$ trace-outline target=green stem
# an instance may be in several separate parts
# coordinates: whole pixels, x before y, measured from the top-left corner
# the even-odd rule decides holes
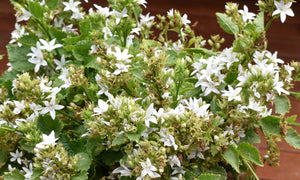
[[[266,32],[269,28],[272,22],[275,18],[273,15],[270,20],[268,22],[265,28],[265,30]]]
[[[81,125],[77,122],[78,120],[65,112],[61,110],[56,111],[60,114],[61,114],[67,117],[73,121],[76,125]]]
[[[259,177],[257,176],[255,171],[251,165],[252,164],[248,164],[250,163],[246,160],[243,160],[245,164],[246,164],[248,168],[251,172],[255,178],[257,180],[259,180]]]

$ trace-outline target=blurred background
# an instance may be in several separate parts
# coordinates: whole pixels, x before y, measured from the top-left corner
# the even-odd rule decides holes
[[[219,34],[226,39],[223,48],[231,46],[233,37],[223,32],[217,23],[215,12],[224,12],[224,7],[227,0],[147,0],[147,9],[145,9],[143,14],[150,12],[150,15],[161,14],[166,14],[169,9],[173,8],[179,10],[182,14],[186,13],[191,22],[196,25],[194,28],[196,35],[202,35],[205,39],[209,39],[211,35]],[[293,18],[288,16],[284,24],[281,23],[279,19],[273,22],[267,34],[268,44],[268,50],[272,52],[278,51],[278,56],[286,62],[295,61],[300,61],[300,2],[293,4],[292,8],[295,14]],[[280,149],[281,153],[280,158],[280,167],[271,167],[257,168],[258,176],[263,180],[295,180],[300,179],[300,151],[292,148],[284,142],[280,142]],[[8,0],[0,0],[0,54],[6,55],[0,62],[0,76],[7,68],[7,58],[5,45],[10,41],[10,34],[14,29],[15,20],[13,7]],[[240,9],[242,9],[244,4],[248,6],[250,12],[257,13],[258,9],[255,5],[256,1],[250,0],[231,0],[231,2],[236,2],[240,4]],[[292,107],[293,107],[290,114],[298,114],[297,122],[300,123],[300,103],[293,98],[291,98]],[[103,0],[89,0],[89,3],[86,3],[82,0],[82,5],[87,8],[91,7],[95,3],[102,6],[106,6],[108,4]],[[259,147],[262,152],[266,152],[266,145],[262,138],[262,143]],[[294,91],[300,91],[300,82],[295,85]],[[300,132],[300,128],[297,128],[298,132]]]

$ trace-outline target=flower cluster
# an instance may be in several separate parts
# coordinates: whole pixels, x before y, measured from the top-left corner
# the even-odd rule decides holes
[[[278,166],[279,152],[276,142],[282,138],[299,150],[300,137],[292,127],[300,125],[295,122],[296,116],[284,116],[291,109],[288,95],[299,97],[299,93],[291,92],[293,82],[300,79],[300,66],[296,63],[286,64],[275,53],[267,50],[266,32],[274,19],[279,17],[283,23],[287,16],[294,16],[291,8],[293,0],[277,1],[257,1],[261,12],[254,14],[245,5],[241,10],[236,3],[226,3],[225,13],[216,13],[221,28],[228,33],[234,35],[235,39],[231,47],[223,48],[224,39],[217,34],[206,40],[201,36],[197,36],[191,28],[187,14],[171,9],[164,15],[151,16],[150,13],[143,14],[142,10],[148,3],[144,0],[108,0],[109,6],[105,7],[95,4],[88,11],[80,6],[83,2],[76,0],[16,0],[12,1],[17,11],[17,22],[10,43],[7,47],[11,67],[1,76],[0,83],[0,178],[9,179],[135,179],[143,180],[154,179],[226,179],[228,170],[234,174],[250,172],[253,177],[257,178],[252,165],[263,166],[263,162]],[[259,130],[268,143],[268,150],[261,161],[259,152],[253,144],[260,143]],[[153,36],[153,31],[158,32],[157,38]],[[265,19],[269,20],[265,26]]]

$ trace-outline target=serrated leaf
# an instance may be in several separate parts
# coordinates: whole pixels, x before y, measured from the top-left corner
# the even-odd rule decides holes
[[[88,170],[89,169],[92,162],[91,158],[90,157],[87,153],[81,152],[83,153],[80,153],[78,154],[80,159],[78,160],[77,165],[78,169],[82,171]]]
[[[240,172],[239,169],[239,156],[238,152],[235,147],[231,146],[233,145],[227,145],[228,149],[226,150],[224,154],[222,154],[223,158],[225,159],[227,163],[231,165],[235,171]]]
[[[51,26],[49,29],[49,33],[50,33],[52,37],[56,39],[56,43],[64,43],[62,40],[67,37],[67,33],[54,27],[55,26]]]
[[[297,118],[297,115],[292,115],[294,116],[290,116],[286,118],[286,121],[289,123],[294,123]]]
[[[203,173],[204,174],[211,174],[220,175],[220,180],[226,180],[227,178],[227,173],[225,169],[223,167],[219,166],[216,166],[212,167],[208,170]]]
[[[100,156],[102,160],[104,163],[105,164],[109,166],[111,166],[120,161],[121,158],[122,160],[123,154],[121,151],[117,151],[109,150],[107,151],[105,151],[100,154]]]
[[[81,139],[74,140],[69,137],[70,136],[66,134],[62,134],[59,140],[63,145],[64,147],[67,151],[69,156],[73,156],[78,153],[83,152],[85,152],[86,149],[85,144],[86,142]]]
[[[79,23],[80,33],[81,33],[81,37],[84,37],[89,35],[92,27],[91,23],[89,19],[85,19],[85,20]]]
[[[37,128],[44,134],[50,134],[52,130],[54,130],[56,135],[60,134],[60,131],[63,129],[63,125],[61,121],[57,118],[56,118],[53,120],[50,115],[46,114],[47,115],[39,116],[37,124]]]
[[[224,77],[224,81],[228,84],[230,84],[236,80],[239,74],[239,72],[228,72],[225,78]]]
[[[260,14],[259,12],[253,22],[256,27],[256,32],[261,33],[263,30],[264,32],[264,12],[260,12]]]
[[[261,119],[261,121],[262,127],[267,131],[272,134],[279,134],[281,131],[280,123],[281,121],[279,117],[273,116],[268,116]]]
[[[216,174],[201,174],[198,178],[198,180],[220,180],[221,178],[221,176]]]
[[[289,112],[289,111],[291,107],[289,98],[286,96],[277,96],[275,100],[275,112],[279,114],[283,115]]]
[[[194,179],[196,176],[192,171],[188,169],[184,169],[185,173],[184,176],[186,180],[194,180]]]
[[[39,41],[39,38],[36,36],[32,34],[28,34],[30,35],[25,35],[18,39],[18,42],[24,45],[29,46],[36,46],[37,41]]]
[[[79,175],[72,177],[72,179],[70,180],[84,180],[88,179],[88,172],[86,171],[82,171]]]
[[[61,0],[46,0],[46,5],[52,10],[56,9],[60,1]]]
[[[297,149],[300,149],[300,137],[296,130],[292,129],[293,128],[288,128],[286,137],[285,138],[286,142],[292,146],[293,147]]]
[[[217,19],[218,22],[221,28],[226,32],[230,34],[237,34],[239,30],[237,25],[232,22],[230,16],[229,18],[226,14],[220,13],[216,13]]]
[[[167,50],[166,53],[167,57],[168,55],[169,57],[166,63],[166,64],[171,65],[177,64],[176,63],[178,56],[176,51],[172,50]]]
[[[217,112],[221,110],[221,109],[218,104],[216,96],[214,96],[212,100],[210,105],[210,109],[213,113],[213,114],[217,115],[219,113]]]
[[[28,2],[29,4],[29,11],[32,15],[34,17],[38,19],[43,18],[43,8],[38,2],[34,2],[30,1]]]
[[[34,168],[33,173],[30,178],[30,180],[35,180],[40,179],[38,178],[42,175],[40,174],[44,171],[41,169],[35,169]]]
[[[261,142],[260,137],[254,130],[253,128],[249,128],[251,129],[247,129],[245,132],[245,137],[243,137],[240,141],[240,143],[245,142],[252,144],[259,143]]]
[[[3,175],[4,180],[23,180],[26,178],[19,172],[20,171],[16,169],[12,171],[8,174]]]
[[[251,144],[247,143],[244,142],[244,143],[239,144],[237,149],[242,157],[256,164],[256,165],[263,166],[263,164],[260,159],[260,155],[258,149],[252,146]]]
[[[120,135],[116,137],[113,141],[111,146],[116,146],[124,144],[128,141],[128,139],[124,134],[120,134]]]
[[[27,54],[31,52],[30,47],[24,47],[26,46],[19,47],[18,45],[14,44],[10,44],[6,46],[7,48],[8,58],[14,70],[21,71],[26,71],[31,70],[36,66],[28,61],[28,57]]]
[[[8,156],[8,151],[6,149],[2,149],[1,147],[0,154],[0,170],[2,166],[3,167],[6,163]]]
[[[247,42],[246,42],[242,40],[238,39],[234,41],[233,46],[233,51],[235,52],[239,52],[243,53],[245,50],[246,47],[247,49]]]
[[[138,142],[141,136],[141,135],[137,133],[133,133],[129,132],[127,133],[126,134],[126,138],[127,136],[129,140],[132,141]]]
[[[87,64],[96,58],[90,55],[89,54],[90,49],[93,44],[93,42],[89,40],[83,40],[81,41],[80,41],[76,43],[74,48],[72,52],[74,57],[79,61],[81,61],[85,63],[83,64]]]
[[[191,54],[195,54],[193,53],[197,54],[201,54],[203,55],[210,56],[215,55],[216,53],[210,50],[203,48],[188,48],[190,49],[186,49],[184,50]]]
[[[147,129],[146,126],[140,123],[139,122],[137,129],[137,131],[135,132],[127,132],[126,135],[127,136],[129,140],[137,142],[140,138],[143,132]]]

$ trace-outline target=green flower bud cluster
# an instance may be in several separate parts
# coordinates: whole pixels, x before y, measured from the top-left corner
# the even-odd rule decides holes
[[[50,178],[57,179],[70,179],[79,175],[81,171],[77,169],[77,164],[80,158],[81,157],[77,155],[70,157],[65,149],[61,143],[59,143],[55,146],[49,146],[49,148],[41,150],[35,150],[34,154],[35,154],[34,162],[33,164],[34,168],[40,171],[40,177]]]

